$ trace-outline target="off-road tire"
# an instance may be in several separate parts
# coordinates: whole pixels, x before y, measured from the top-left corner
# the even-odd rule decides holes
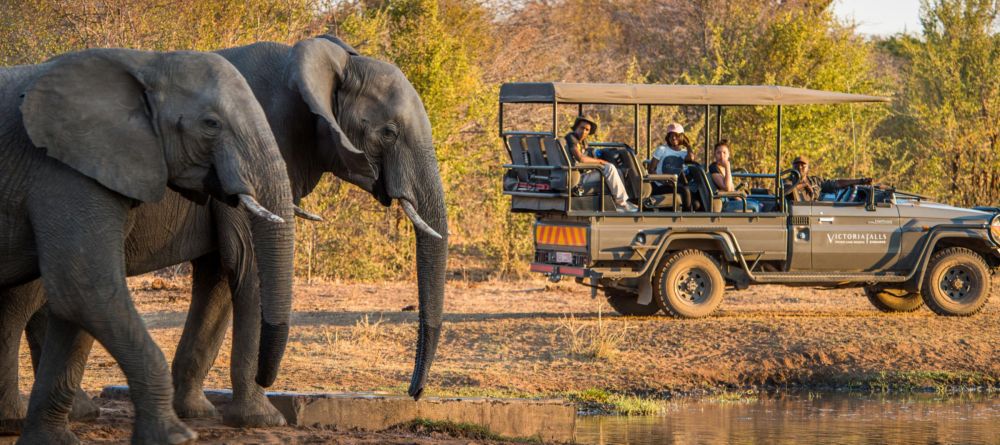
[[[992,278],[989,267],[981,256],[970,249],[954,247],[945,249],[933,255],[926,270],[921,293],[925,304],[938,315],[951,316],[970,316],[980,311],[988,300],[991,292]]]
[[[703,251],[691,249],[678,252],[666,257],[658,267],[653,279],[653,299],[664,312],[678,318],[700,318],[708,316],[716,310],[722,302],[725,285],[725,281],[715,260]]]
[[[913,312],[920,308],[924,303],[920,294],[908,292],[902,289],[886,288],[875,286],[864,286],[864,293],[872,305],[881,312],[891,313],[896,312]]]
[[[660,311],[660,307],[652,301],[646,305],[637,304],[638,295],[630,292],[618,289],[605,289],[605,295],[609,305],[619,314],[625,316],[651,316]]]

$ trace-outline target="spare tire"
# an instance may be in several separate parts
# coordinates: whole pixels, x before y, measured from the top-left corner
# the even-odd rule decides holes
[[[884,288],[877,286],[865,286],[864,291],[865,295],[873,306],[880,311],[888,313],[895,312],[912,312],[920,308],[924,304],[922,299],[920,293],[912,293],[902,289]]]
[[[637,301],[639,295],[625,290],[608,288],[604,290],[609,305],[618,313],[624,316],[649,316],[654,315],[660,310],[659,306],[652,301],[646,305],[639,304]]]

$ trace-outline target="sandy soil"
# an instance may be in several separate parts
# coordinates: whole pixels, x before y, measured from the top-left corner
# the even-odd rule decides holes
[[[736,388],[867,388],[886,384],[906,388],[941,385],[1000,387],[1000,298],[994,298],[979,315],[967,318],[944,318],[923,309],[911,314],[882,314],[871,307],[859,290],[825,290],[763,286],[743,291],[728,291],[720,312],[703,320],[677,320],[665,317],[629,318],[617,316],[600,299],[592,300],[587,289],[567,282],[556,285],[541,281],[471,283],[458,281],[448,283],[446,325],[430,381],[430,394],[495,395],[558,395],[591,388],[663,396],[690,395]],[[411,369],[417,317],[415,286],[409,283],[363,284],[297,284],[292,340],[275,390],[371,390],[404,391]],[[164,290],[149,276],[131,279],[135,298],[155,339],[168,357],[173,355],[185,320],[189,289],[184,281],[167,282]],[[191,422],[208,443],[297,441],[301,443],[339,441],[350,443],[420,443],[422,436],[396,432],[378,436],[319,430],[234,430],[209,420]],[[124,378],[111,356],[96,346],[84,379],[85,390],[98,391],[107,384],[124,384]],[[75,428],[87,440],[124,441],[128,432],[121,407],[109,406],[111,415],[97,425]],[[229,343],[228,338],[205,385],[212,388],[228,388]],[[22,389],[28,390],[31,381],[27,347],[22,347]]]

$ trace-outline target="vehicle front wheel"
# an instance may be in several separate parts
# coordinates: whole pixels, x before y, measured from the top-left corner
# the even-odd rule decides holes
[[[967,316],[975,314],[983,308],[991,293],[991,276],[989,267],[981,256],[969,249],[956,247],[943,250],[935,254],[931,259],[926,272],[921,294],[926,305],[937,314],[951,316]]]
[[[918,309],[924,304],[919,293],[912,293],[902,289],[884,288],[876,286],[865,286],[864,292],[871,304],[880,311],[885,312],[912,312]]]
[[[637,303],[638,295],[634,293],[618,289],[608,289],[604,291],[609,305],[618,313],[624,316],[651,316],[657,313],[660,309],[658,305],[653,302],[645,305]]]
[[[701,318],[709,315],[717,309],[723,300],[725,282],[718,265],[712,257],[699,250],[686,250],[672,254],[663,261],[656,272],[653,282],[653,297],[659,307],[672,316],[680,318]]]

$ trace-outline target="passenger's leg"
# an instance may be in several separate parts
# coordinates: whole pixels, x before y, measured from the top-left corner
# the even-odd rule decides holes
[[[616,205],[620,208],[627,207],[628,196],[621,177],[616,167],[610,163],[603,164],[602,172],[605,178],[606,184],[614,199]]]

